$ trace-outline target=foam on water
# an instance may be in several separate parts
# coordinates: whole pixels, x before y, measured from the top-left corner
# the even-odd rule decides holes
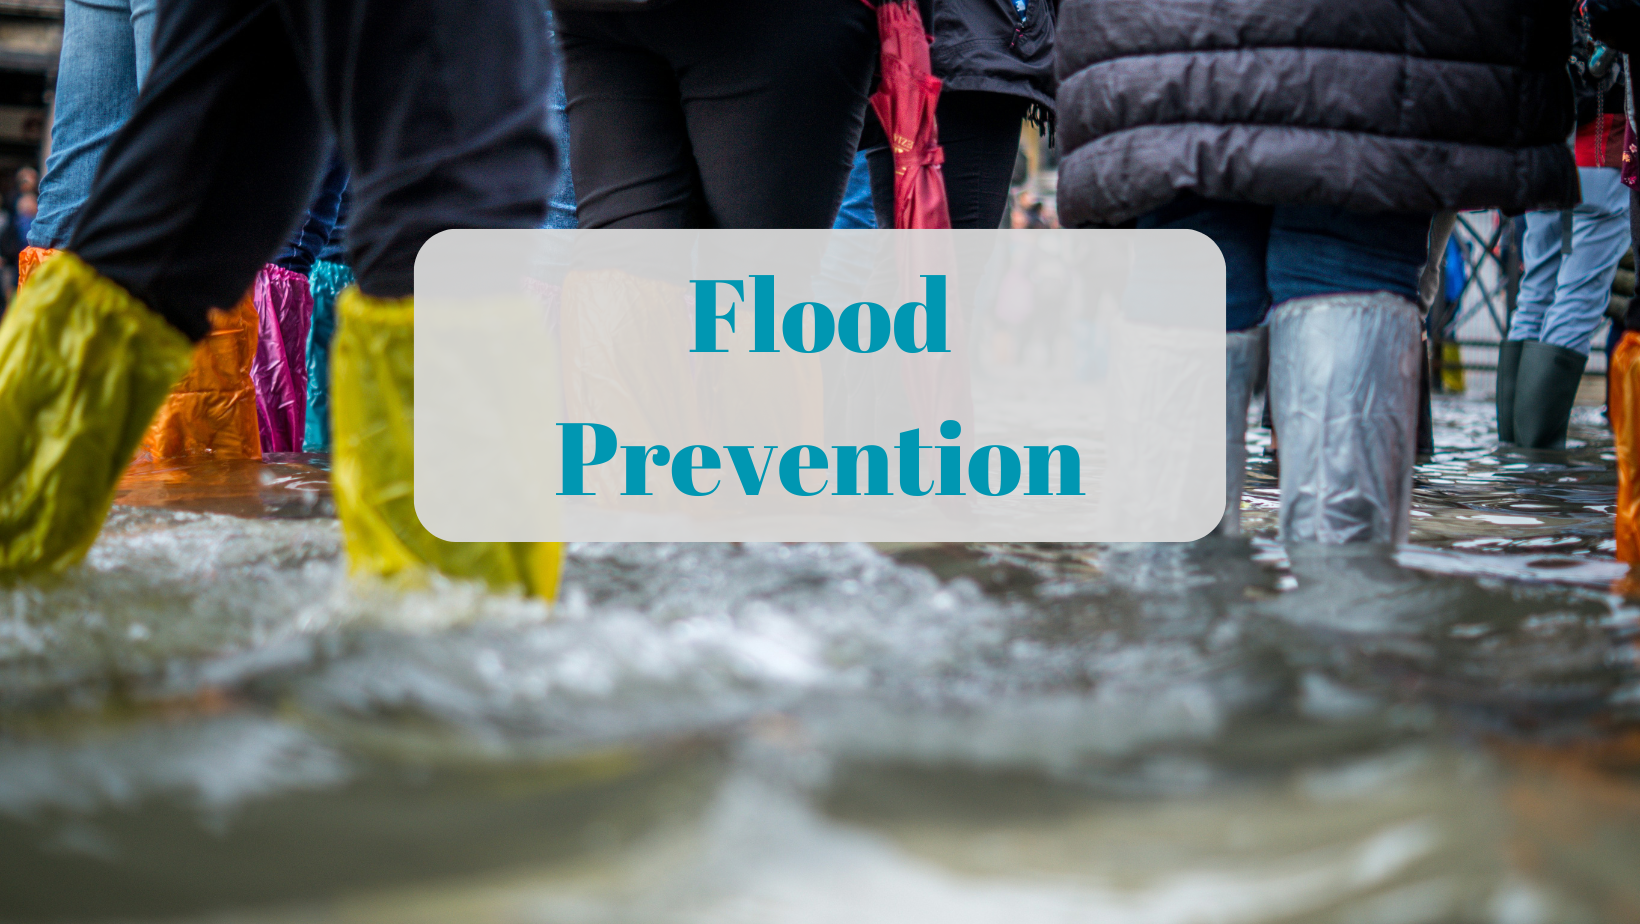
[[[795,921],[940,919],[957,921],[1592,920],[1637,896],[1629,871],[1640,858],[1640,758],[1625,756],[1640,717],[1637,609],[1609,591],[1610,465],[1586,420],[1571,453],[1511,461],[1486,448],[1479,409],[1441,404],[1442,453],[1420,470],[1418,544],[1404,550],[1287,551],[1271,540],[1269,514],[1252,511],[1253,539],[1179,546],[875,548],[857,545],[585,545],[572,547],[558,608],[447,582],[409,590],[348,580],[337,525],[304,504],[297,519],[255,519],[165,508],[118,507],[86,564],[60,580],[0,588],[0,861],[21,872],[0,886],[0,919],[102,920],[115,908],[157,919],[247,909],[269,920]],[[1593,865],[1552,819],[1578,814],[1611,863]],[[1256,468],[1252,504],[1269,505],[1269,461]],[[1533,518],[1527,531],[1488,523],[1496,515]]]

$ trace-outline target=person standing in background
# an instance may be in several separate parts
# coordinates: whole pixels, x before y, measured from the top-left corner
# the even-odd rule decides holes
[[[1059,0],[919,0],[919,9],[933,37],[930,52],[931,71],[942,82],[935,118],[943,160],[941,167],[952,229],[1001,229],[1009,210],[1009,192],[1020,149],[1022,127],[1027,120],[1052,140],[1055,120],[1054,46]],[[860,145],[868,160],[878,228],[895,228],[895,157],[875,113],[869,114]],[[953,289],[955,299],[971,320],[976,312],[982,270],[993,259],[994,236],[958,236],[954,240],[956,266],[977,269],[957,274]]]
[[[875,11],[857,0],[675,0],[642,4],[633,12],[608,12],[610,4],[593,0],[553,0],[570,130],[570,161],[580,228],[830,228],[837,214],[864,118],[878,44]]]
[[[1622,324],[1625,328],[1608,362],[1609,415],[1613,431],[1618,474],[1615,520],[1616,557],[1632,566],[1640,564],[1640,299],[1633,299]],[[1591,37],[1624,55],[1628,90],[1625,107],[1629,126],[1622,153],[1621,180],[1629,189],[1631,243],[1640,243],[1640,165],[1632,107],[1635,93],[1634,55],[1640,55],[1640,0],[1581,0],[1578,10],[1588,16]]]
[[[38,214],[28,230],[27,247],[14,256],[20,287],[41,263],[68,245],[109,144],[131,116],[150,70],[157,0],[66,0],[51,134],[52,149],[40,187]],[[248,293],[234,305],[221,305],[202,348],[196,352],[189,373],[158,413],[142,442],[142,452],[151,458],[172,458],[207,451],[222,459],[257,459],[260,455],[255,389],[250,374],[260,332],[256,310]]]
[[[5,195],[2,220],[0,227],[0,258],[5,260],[6,265],[0,275],[0,283],[5,290],[0,296],[0,304],[9,299],[17,284],[15,268],[22,252],[26,247],[27,235],[37,211],[38,174],[32,167],[24,166],[16,171],[12,188]]]
[[[334,493],[352,571],[383,576],[431,571],[548,597],[556,593],[561,547],[556,543],[447,543],[425,531],[415,514],[412,497],[414,264],[424,242],[450,228],[535,228],[544,218],[558,158],[546,111],[553,57],[541,8],[525,0],[165,0],[155,26],[154,69],[131,117],[110,143],[65,251],[44,262],[0,327],[0,417],[10,438],[0,443],[0,576],[57,573],[85,557],[146,426],[187,371],[197,343],[211,334],[211,309],[239,297],[299,223],[338,148],[354,180],[347,251],[359,281],[340,298],[334,374]]]
[[[346,261],[346,228],[350,204],[345,185],[337,205],[337,213],[324,245],[309,274],[309,291],[312,302],[312,316],[305,352],[308,373],[307,404],[301,448],[304,452],[327,453],[331,450],[330,392],[330,351],[337,323],[337,303],[342,292],[356,280]]]
[[[300,224],[279,253],[258,273],[252,288],[260,329],[251,375],[255,385],[261,450],[264,454],[303,451],[307,430],[306,413],[312,400],[309,357],[315,304],[310,277],[338,222],[349,175],[345,161],[334,155]]]
[[[1578,175],[1565,139],[1575,124],[1566,61],[1572,44],[1569,10],[1560,0],[1250,0],[1232,4],[1190,0],[1064,0],[1059,60],[1062,156],[1058,189],[1059,215],[1068,227],[1123,225],[1196,230],[1213,240],[1225,257],[1227,293],[1226,509],[1219,532],[1239,534],[1248,398],[1269,344],[1270,393],[1280,444],[1281,536],[1298,543],[1403,542],[1409,537],[1422,353],[1420,283],[1435,213],[1461,210],[1570,208],[1578,200]]]
[[[1628,189],[1620,182],[1627,74],[1618,54],[1608,49],[1601,52],[1579,23],[1573,71],[1578,91],[1578,124],[1574,147],[1583,200],[1570,212],[1540,210],[1527,213],[1519,297],[1506,340],[1499,350],[1497,387],[1498,441],[1529,448],[1562,448],[1595,331],[1606,314],[1619,261],[1630,246]]]
[[[66,246],[108,143],[129,118],[150,69],[156,0],[65,0],[62,42],[54,98],[51,146],[39,192],[39,210],[26,239],[29,247],[52,251]]]
[[[160,413],[143,447],[150,456],[173,457],[206,450],[221,458],[256,458],[265,453],[301,449],[307,394],[305,351],[311,312],[308,272],[331,230],[346,169],[327,180],[291,240],[260,272],[248,298],[216,316],[211,337],[175,398]],[[28,248],[17,257],[20,281],[70,239],[109,142],[129,118],[150,70],[156,0],[67,0],[52,130],[53,147],[40,195],[40,214],[29,229]]]
[[[930,54],[933,74],[943,82],[936,113],[940,145],[944,151],[943,172],[952,225],[955,229],[995,229],[1001,227],[1007,209],[1009,188],[1019,150],[1021,126],[1028,120],[1052,139],[1055,114],[1054,46],[1059,0],[921,0],[921,11],[934,36]],[[861,144],[869,159],[878,227],[893,227],[894,157],[875,115],[869,117]]]
[[[22,239],[26,240],[38,211],[39,174],[33,167],[25,166],[17,170],[15,176],[15,190],[8,207],[9,214]]]

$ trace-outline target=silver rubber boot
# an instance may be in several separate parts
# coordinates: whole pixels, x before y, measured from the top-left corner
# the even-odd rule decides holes
[[[1226,340],[1226,504],[1222,520],[1212,534],[1220,536],[1237,536],[1241,534],[1241,506],[1246,477],[1246,425],[1252,392],[1264,362],[1267,337],[1265,328],[1260,327],[1249,330],[1227,333]]]
[[[1270,323],[1270,391],[1280,444],[1281,536],[1284,541],[1329,543],[1370,542],[1401,543],[1408,538],[1419,401],[1421,313],[1412,301],[1386,292],[1312,297],[1285,302],[1272,313]]]

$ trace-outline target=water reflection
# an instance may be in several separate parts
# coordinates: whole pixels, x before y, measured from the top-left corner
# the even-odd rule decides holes
[[[1500,454],[1489,448],[1486,407],[1454,401],[1438,406],[1437,457],[1419,468],[1414,545],[1397,551],[1285,549],[1273,541],[1274,473],[1266,446],[1255,460],[1248,539],[1156,546],[583,545],[573,549],[560,609],[444,584],[408,595],[346,581],[318,458],[194,471],[138,470],[87,564],[62,580],[0,588],[0,918],[9,920],[210,919],[285,921],[1441,921],[1536,922],[1635,920],[1640,909],[1640,609],[1611,591],[1611,458],[1596,420],[1582,416],[1567,454]]]

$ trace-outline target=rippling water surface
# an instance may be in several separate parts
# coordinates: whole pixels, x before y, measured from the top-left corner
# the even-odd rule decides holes
[[[448,585],[405,592],[347,581],[319,458],[286,457],[270,464],[134,472],[88,564],[60,581],[0,588],[0,919],[405,922],[1499,922],[1640,921],[1640,618],[1612,558],[1613,453],[1598,416],[1580,409],[1569,453],[1495,451],[1486,406],[1453,400],[1437,405],[1437,456],[1419,467],[1414,545],[1400,551],[1285,552],[1274,540],[1275,477],[1267,451],[1255,458],[1248,500],[1252,539],[1169,546],[588,545],[572,548],[560,609]]]

